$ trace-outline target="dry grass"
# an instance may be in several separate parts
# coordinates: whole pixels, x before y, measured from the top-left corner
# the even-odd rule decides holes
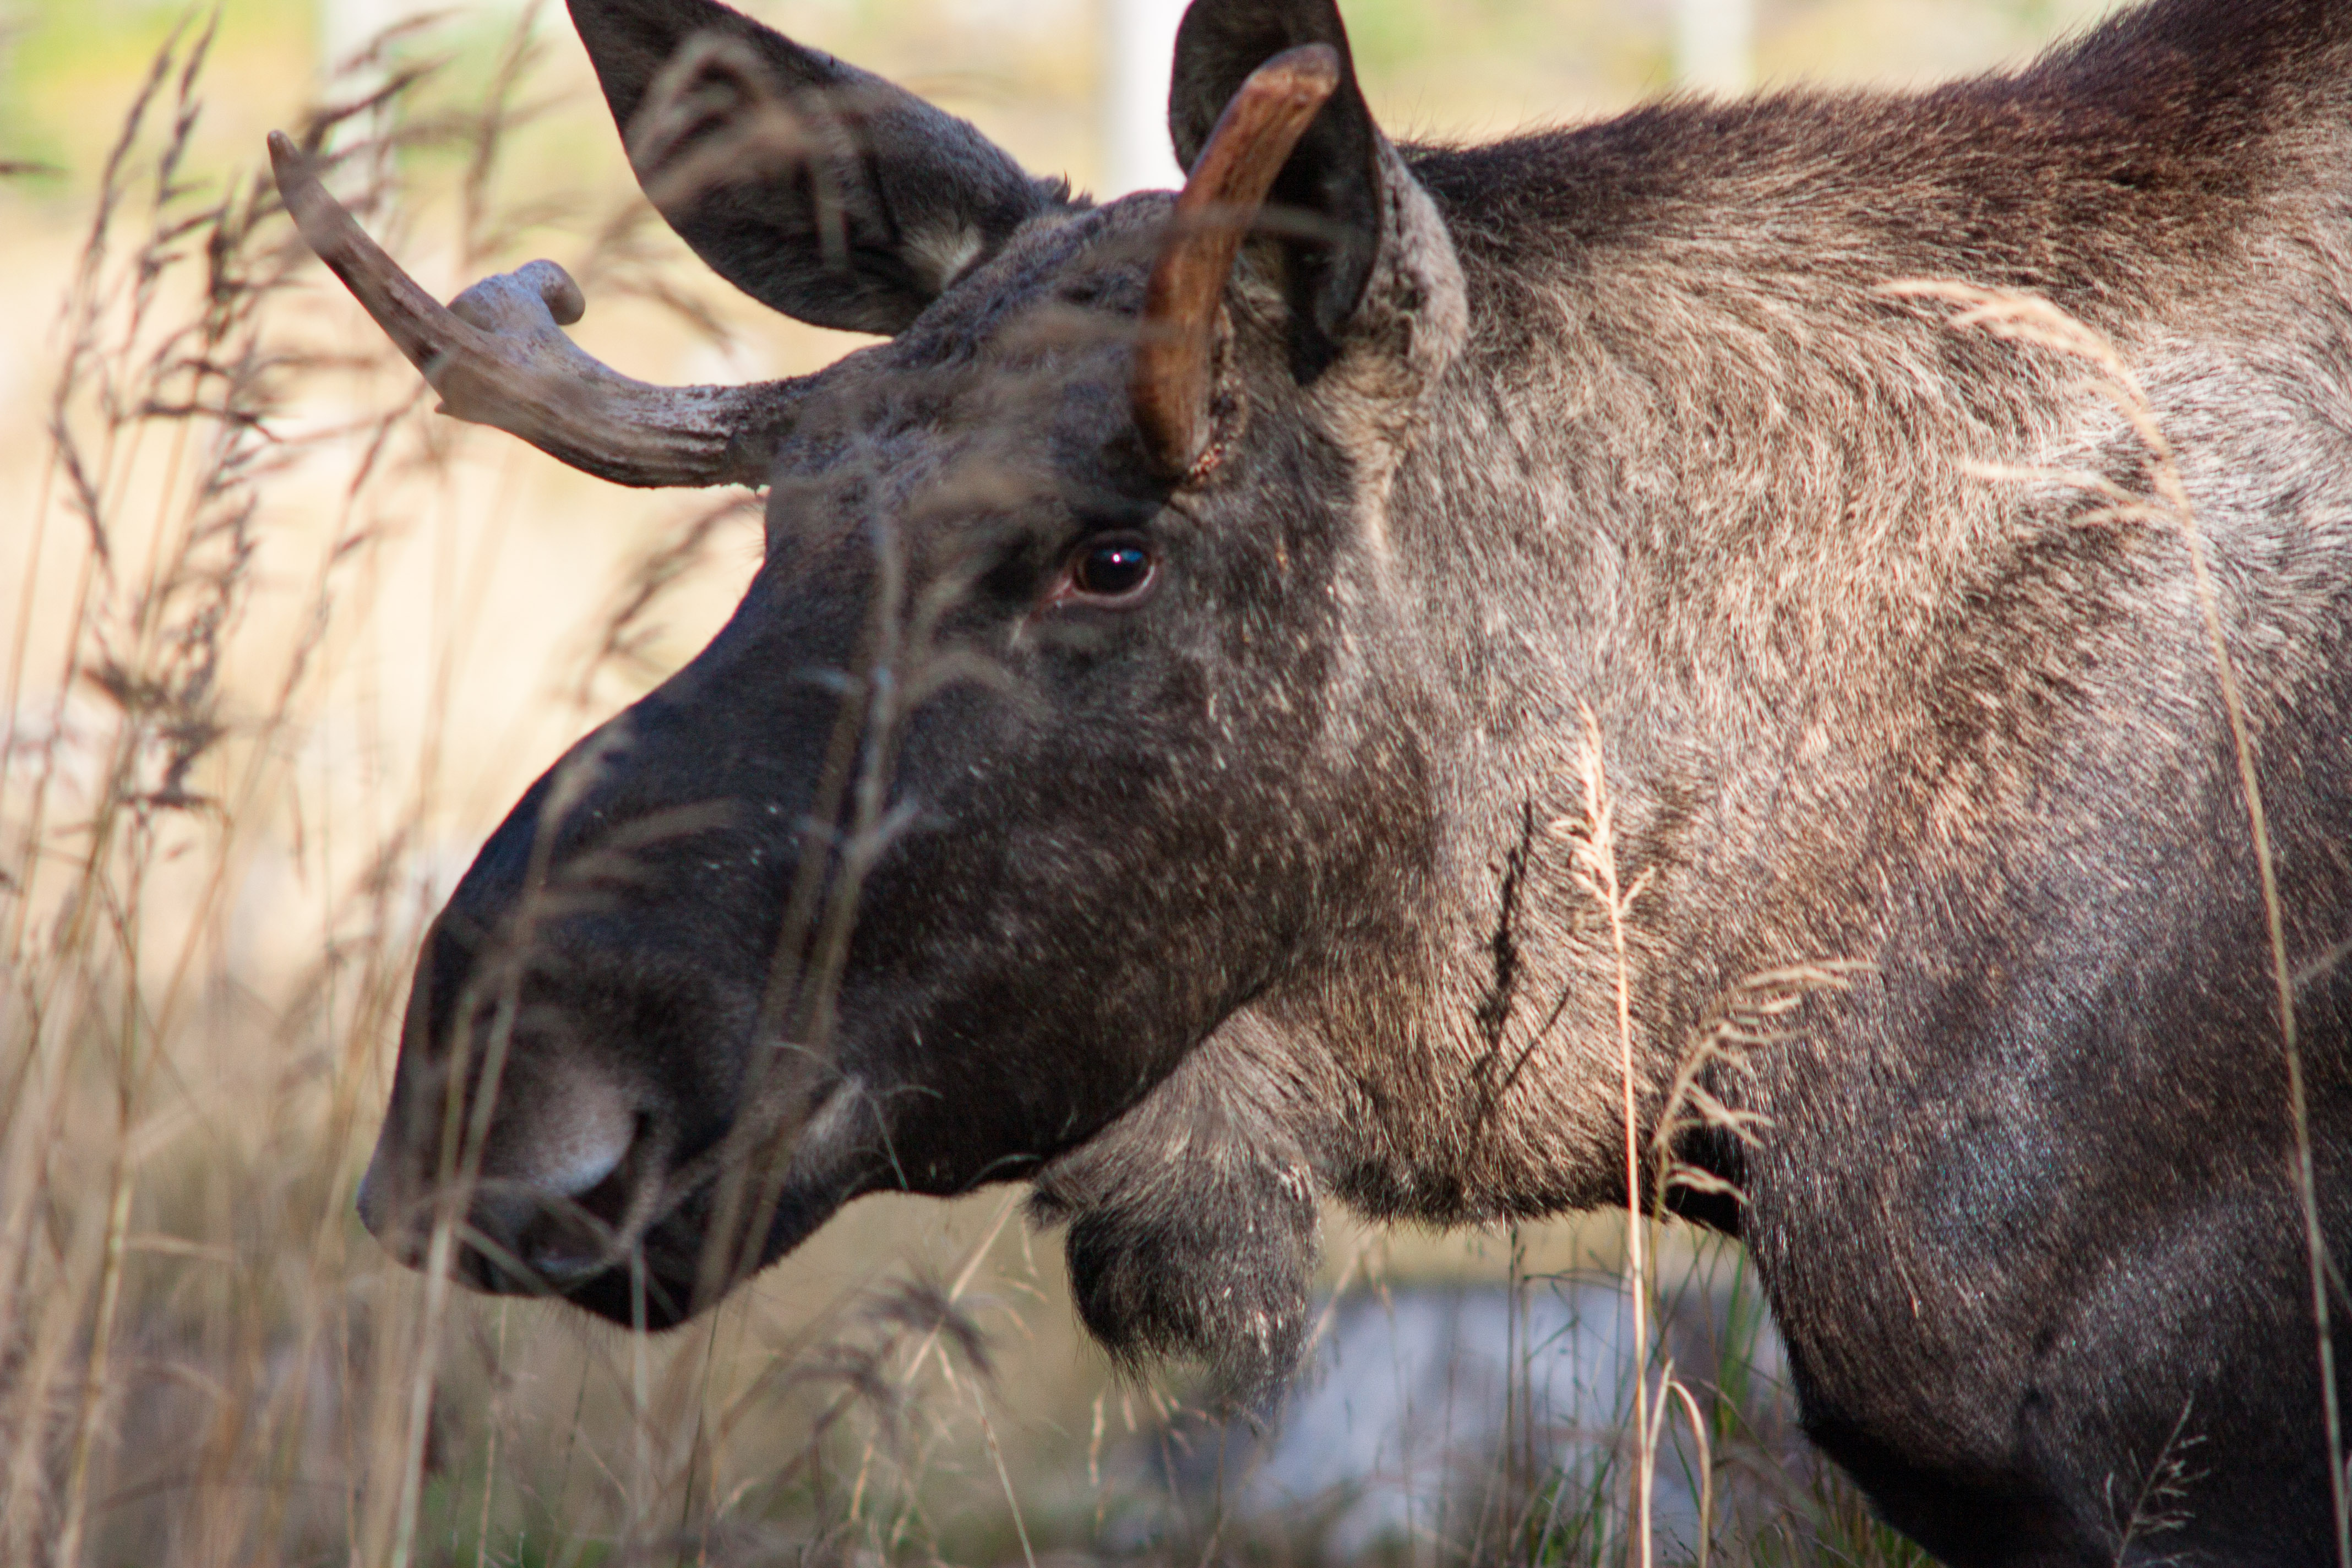
[[[0,1074],[0,1562],[499,1561],[499,1535],[541,1558],[651,1552],[689,1525],[706,1559],[751,1559],[776,1530],[802,1549],[841,1531],[833,1450],[856,1443],[878,1479],[860,1506],[921,1532],[896,1469],[931,1382],[960,1379],[984,1345],[963,1292],[882,1279],[812,1310],[746,1305],[673,1341],[597,1334],[536,1307],[478,1302],[388,1268],[351,1220],[351,1198],[418,931],[436,898],[445,711],[489,592],[478,552],[462,571],[414,521],[482,507],[479,443],[428,417],[413,376],[322,294],[266,182],[198,175],[191,163],[211,29],[192,21],[159,52],[105,164],[60,326],[45,473],[30,513],[11,645],[0,919],[7,982]],[[373,56],[353,62],[347,100],[310,115],[304,137],[366,177],[361,208],[393,233],[418,221],[410,199],[455,165],[454,250],[466,268],[500,258],[527,220],[489,195],[530,66],[520,28],[464,113],[436,111],[426,68]],[[624,577],[565,681],[591,720],[647,655],[648,624],[690,563],[742,511],[699,508]],[[388,643],[422,663],[425,716],[408,767],[352,755],[351,703],[386,700],[366,663]],[[639,225],[631,212],[596,226],[582,271],[692,310],[695,301],[629,247]],[[392,586],[423,552],[434,576],[431,635],[383,622],[407,609]]]

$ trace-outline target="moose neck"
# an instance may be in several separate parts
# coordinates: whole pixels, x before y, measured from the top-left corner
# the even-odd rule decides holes
[[[1412,650],[1406,673],[1450,749],[1429,757],[1437,859],[1408,940],[1389,933],[1321,986],[1273,1009],[1328,1053],[1339,1101],[1327,1179],[1370,1211],[1453,1221],[1623,1199],[1622,988],[1641,1117],[1654,1119],[1688,1051],[1759,971],[1873,958],[1870,887],[1859,865],[1790,879],[1790,858],[1872,839],[1872,811],[1936,722],[1932,678],[1957,616],[2021,516],[2015,491],[1987,484],[1970,462],[2083,447],[2112,433],[2114,418],[2053,377],[2021,374],[1999,345],[1954,334],[1937,313],[1880,292],[1888,278],[1960,273],[1965,258],[1905,253],[1846,213],[1839,267],[1761,239],[1768,214],[1696,194],[1641,209],[1591,173],[1607,126],[1588,133],[1412,160],[1454,226],[1470,292],[1471,340],[1425,407],[1428,427],[1396,466],[1372,551]],[[1513,211],[1505,189],[1576,190],[1614,223],[1605,237],[1550,212]]]

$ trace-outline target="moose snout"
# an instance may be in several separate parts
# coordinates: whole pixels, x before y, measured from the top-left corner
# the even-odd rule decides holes
[[[702,1265],[693,1252],[709,1159],[732,1123],[794,864],[793,797],[764,774],[749,775],[695,723],[687,696],[736,669],[709,656],[588,738],[549,771],[489,837],[425,938],[404,1019],[391,1106],[360,1200],[361,1217],[397,1259],[432,1267],[436,1234],[461,1280],[499,1293],[552,1293],[620,1321],[673,1321],[690,1311]]]
[[[658,1181],[659,1119],[638,1105],[625,1085],[594,1071],[516,1071],[488,1110],[486,1138],[468,1139],[478,1108],[468,1103],[448,1118],[447,1093],[412,1095],[389,1116],[358,1193],[359,1217],[394,1258],[414,1268],[426,1265],[434,1226],[444,1219],[454,1226],[455,1258],[461,1276],[487,1290],[555,1291],[608,1264],[650,1180]],[[453,1120],[460,1131],[454,1149],[443,1138]]]
[[[394,1258],[411,1267],[447,1267],[460,1281],[491,1293],[556,1295],[609,1317],[654,1322],[686,1313],[695,1270],[674,1257],[691,1221],[677,1186],[685,1165],[725,1130],[730,1044],[748,1031],[753,1012],[657,911],[623,921],[594,901],[528,924],[511,918],[498,863],[487,855],[425,942],[406,1013],[391,1102],[357,1201],[361,1220]]]

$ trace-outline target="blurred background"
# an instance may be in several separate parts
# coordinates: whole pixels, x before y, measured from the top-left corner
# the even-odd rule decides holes
[[[1615,1561],[1646,1535],[1657,1561],[1910,1562],[1794,1441],[1775,1344],[1737,1251],[1664,1227],[1635,1365],[1621,1215],[1454,1237],[1375,1231],[1332,1214],[1315,1365],[1271,1424],[1222,1428],[1192,1413],[1185,1368],[1120,1381],[1074,1328],[1055,1237],[1028,1235],[1008,1190],[948,1204],[868,1198],[715,1315],[666,1339],[633,1338],[544,1305],[438,1291],[385,1262],[350,1209],[382,1103],[415,936],[492,824],[561,748],[690,656],[730,610],[759,556],[752,497],[616,490],[491,433],[436,417],[419,380],[297,244],[257,179],[265,132],[338,112],[339,189],[416,277],[439,293],[549,255],[584,285],[583,347],[653,383],[761,379],[815,369],[858,341],[770,316],[708,275],[645,208],[562,7],[371,0],[236,0],[213,11],[130,0],[0,0],[0,1563]],[[1393,137],[1472,139],[1608,113],[1679,86],[1910,85],[2016,61],[2103,8],[2095,0],[1349,0],[1345,8],[1371,106]],[[1174,179],[1157,128],[1172,11],[1157,0],[765,0],[754,16],[931,96],[1039,170],[1103,194]],[[1633,1387],[1680,1386],[1649,1484],[1630,1436]]]

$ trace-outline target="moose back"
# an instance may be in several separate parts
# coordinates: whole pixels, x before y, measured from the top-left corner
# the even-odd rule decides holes
[[[1321,1202],[1450,1226],[1635,1201],[1738,1234],[1769,1287],[1811,1432],[1900,1528],[1955,1563],[2319,1563],[2341,1538],[2323,1263],[2352,1242],[2352,6],[2335,0],[2168,0],[2115,17],[2027,68],[1906,96],[1790,91],[1733,103],[1683,100],[1481,147],[1393,145],[1370,117],[1330,0],[1198,0],[1179,35],[1169,120],[1186,188],[1095,205],[905,92],[705,0],[571,0],[646,192],[713,268],[783,312],[885,337],[810,378],[744,387],[648,387],[571,345],[579,291],[544,262],[437,305],[371,244],[284,138],[272,150],[302,230],[461,415],[625,484],[768,484],[766,560],[733,619],[684,670],[573,748],[492,836],[427,938],[362,1214],[396,1256],[421,1262],[442,1235],[464,1279],[660,1327],[704,1309],[861,1193],[1031,1181],[1038,1221],[1061,1224],[1083,1318],[1117,1354],[1204,1357],[1237,1394],[1282,1375],[1300,1343]]]

